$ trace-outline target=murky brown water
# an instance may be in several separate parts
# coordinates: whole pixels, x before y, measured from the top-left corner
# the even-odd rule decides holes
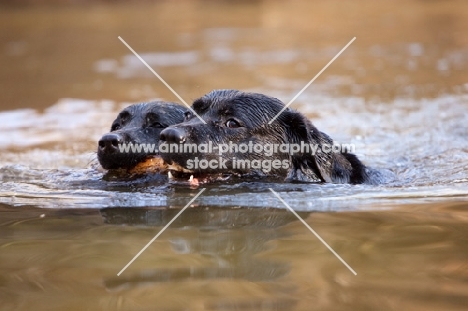
[[[183,1],[154,3],[11,6],[3,5],[0,15],[0,310],[446,310],[468,309],[468,45],[468,3],[461,1],[362,1],[292,2],[265,1],[240,3]],[[151,177],[130,182],[102,180],[103,172],[97,168],[94,152],[99,135],[106,132],[117,112],[126,104],[158,97],[173,101],[177,100],[131,53],[116,37],[121,36],[188,102],[216,88],[234,88],[270,94],[287,102],[353,37],[358,38],[292,105],[308,115],[320,129],[339,140],[356,144],[356,153],[370,166],[392,169],[397,177],[396,181],[382,186],[314,185],[250,182],[209,185],[202,196],[188,209],[119,277],[118,273],[199,190],[168,185],[161,178]],[[270,193],[269,188],[274,188],[357,273],[356,277]]]

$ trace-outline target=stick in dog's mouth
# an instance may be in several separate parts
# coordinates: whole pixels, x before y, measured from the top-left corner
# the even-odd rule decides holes
[[[163,160],[160,156],[152,156],[147,158],[143,161],[136,164],[133,168],[127,170],[132,175],[141,175],[151,173],[163,173],[168,170],[168,166]]]
[[[113,169],[108,171],[117,176],[124,177],[128,176],[132,177],[141,176],[149,174],[160,174],[162,175],[167,174],[168,179],[173,183],[182,184],[188,184],[191,186],[197,186],[201,183],[206,183],[217,179],[186,169],[176,163],[170,164],[166,163],[159,155],[153,155],[148,157],[143,161],[137,163],[134,167],[126,169]]]

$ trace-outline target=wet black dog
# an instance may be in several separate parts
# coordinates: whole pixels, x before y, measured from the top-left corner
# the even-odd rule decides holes
[[[152,158],[158,154],[157,149],[159,141],[160,132],[168,126],[182,122],[187,109],[175,103],[156,101],[153,102],[134,104],[122,110],[112,124],[110,132],[102,136],[98,143],[97,153],[99,162],[104,169],[130,169],[150,158]],[[129,151],[121,150],[122,146],[130,144],[139,145],[145,144],[148,148],[133,152]],[[150,147],[155,146],[154,150]]]
[[[205,124],[190,112],[186,112],[185,122],[167,128],[160,133],[160,155],[173,171],[185,172],[200,177],[216,173],[240,175],[278,176],[290,181],[309,182],[358,183],[378,183],[379,178],[375,171],[365,167],[354,154],[341,151],[334,151],[332,139],[320,131],[302,114],[289,108],[283,111],[271,125],[267,123],[284,108],[284,104],[278,99],[255,93],[247,93],[234,90],[215,90],[195,101],[192,106],[193,110],[207,123]],[[299,146],[304,146],[301,152],[291,152],[292,145]],[[309,146],[309,150],[305,149],[305,144]],[[200,149],[195,151],[195,145]]]

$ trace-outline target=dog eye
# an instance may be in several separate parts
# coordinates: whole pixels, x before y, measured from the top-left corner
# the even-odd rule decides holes
[[[231,128],[236,128],[240,127],[240,125],[236,120],[232,119],[231,119],[227,121],[226,122],[226,127]]]
[[[149,127],[158,128],[164,128],[164,127],[161,123],[157,122],[152,122],[154,123],[151,123]]]
[[[189,111],[188,111],[184,113],[185,121],[187,121],[193,117],[193,114]]]
[[[150,117],[148,117],[146,121],[147,127],[158,128],[164,128],[164,127],[160,122],[154,121],[154,119]]]
[[[158,128],[165,128],[165,126],[159,122],[158,121],[159,119],[157,115],[153,113],[149,113],[146,115],[145,126],[145,127]]]
[[[118,124],[113,124],[111,127],[111,132],[114,131],[118,130],[122,127]]]
[[[124,111],[120,113],[119,116],[120,119],[122,123],[126,122],[130,117],[130,113],[126,111]]]

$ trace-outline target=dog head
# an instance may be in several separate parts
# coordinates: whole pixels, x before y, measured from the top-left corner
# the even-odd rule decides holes
[[[303,138],[307,139],[307,133],[311,124],[300,114],[287,108],[271,125],[267,123],[284,108],[284,104],[279,100],[259,93],[247,93],[234,90],[215,90],[194,101],[192,108],[206,123],[206,125],[197,117],[190,112],[186,112],[185,122],[169,127],[160,133],[160,141],[161,157],[167,162],[188,172],[223,173],[268,175],[276,175],[285,176],[290,167],[291,159],[289,152],[282,152],[278,150],[265,150],[265,146],[276,146],[296,142]],[[170,150],[171,145],[179,145],[177,152]],[[200,151],[202,144],[212,150]],[[167,152],[163,152],[162,144],[168,144]],[[190,150],[181,150],[183,147]]]
[[[179,123],[183,121],[186,109],[178,104],[168,102],[154,101],[156,102],[142,103],[132,105],[122,110],[112,124],[110,132],[102,136],[98,143],[97,153],[99,162],[104,169],[130,169],[150,157],[158,154],[157,149],[159,141],[159,137],[162,130],[171,125]],[[144,148],[131,150],[125,150],[121,148],[124,146],[129,146],[129,144],[143,146],[147,146],[146,151]]]
[[[161,156],[174,170],[192,173],[223,173],[264,175],[285,177],[291,181],[314,182],[347,182],[356,183],[365,182],[365,166],[353,154],[343,154],[324,147],[333,145],[333,139],[319,131],[303,114],[288,108],[284,109],[284,105],[280,100],[262,94],[241,92],[236,90],[215,90],[194,101],[192,108],[206,123],[204,123],[189,111],[185,113],[185,119],[183,123],[171,126],[161,132],[160,139]],[[299,146],[304,145],[304,149],[292,150],[292,145]],[[281,111],[280,115],[270,124],[268,123]]]

